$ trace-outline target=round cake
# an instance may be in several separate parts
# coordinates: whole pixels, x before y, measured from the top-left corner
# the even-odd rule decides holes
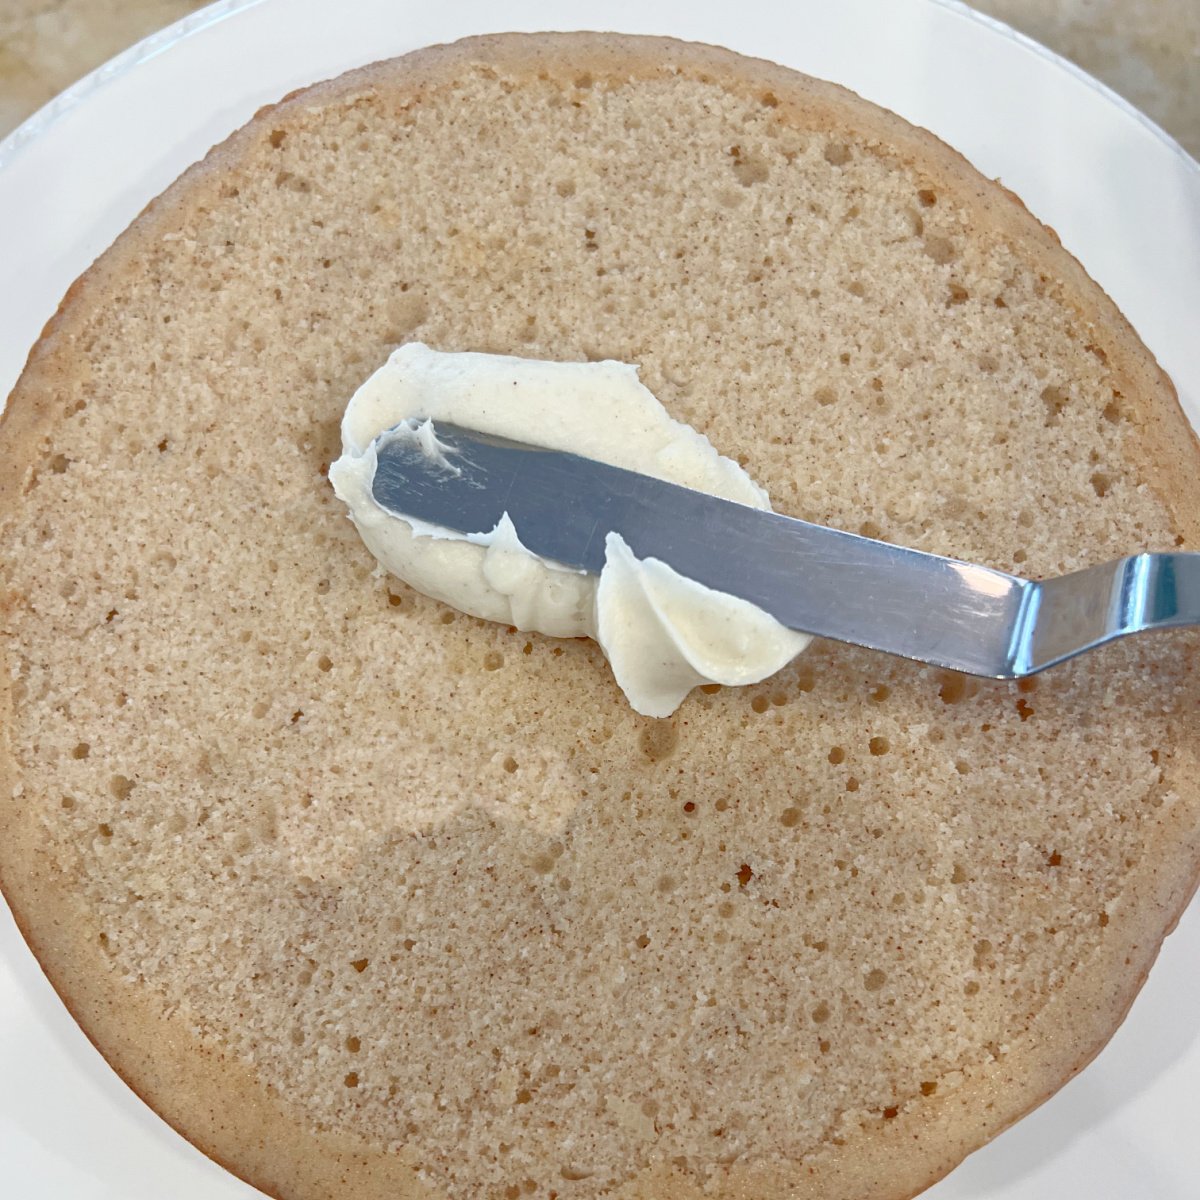
[[[32,353],[0,425],[0,540],[4,617],[0,881],[29,943],[82,1027],[132,1087],[202,1150],[282,1200],[768,1197],[897,1200],[919,1192],[1087,1064],[1119,1023],[1195,884],[1200,863],[1200,640],[1183,632],[1114,645],[1023,684],[989,683],[822,641],[762,685],[699,689],[666,721],[633,713],[593,642],[552,639],[460,615],[378,572],[326,480],[348,396],[399,345],[638,364],[651,392],[766,487],[778,512],[1040,578],[1143,549],[1192,548],[1200,538],[1200,454],[1168,380],[1107,297],[1019,202],[935,138],[837,87],[716,48],[612,34],[482,37],[363,68],[266,108],[155,201],[72,289]]]

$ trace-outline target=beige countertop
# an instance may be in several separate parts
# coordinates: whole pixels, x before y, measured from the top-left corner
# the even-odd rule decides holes
[[[1121,93],[1178,139],[1194,155],[1200,158],[1200,0],[973,0],[973,7],[1001,19],[1068,58]],[[147,34],[203,6],[203,0],[0,0],[0,137],[78,77]]]

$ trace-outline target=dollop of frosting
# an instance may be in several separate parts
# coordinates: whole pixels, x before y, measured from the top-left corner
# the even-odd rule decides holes
[[[618,533],[607,534],[605,566],[597,577],[530,554],[506,513],[494,530],[470,535],[395,515],[376,504],[371,491],[376,467],[376,438],[403,423],[435,461],[439,452],[429,421],[440,421],[583,456],[767,510],[768,496],[737,463],[720,455],[703,434],[672,418],[638,378],[638,367],[613,361],[566,363],[478,353],[442,353],[417,342],[401,346],[352,396],[342,422],[342,456],[330,467],[329,478],[369,550],[384,568],[418,590],[469,614],[555,637],[593,637],[603,648],[618,684],[636,711],[653,718],[670,716],[692,688],[700,684],[745,685],[772,675],[809,644],[810,637],[791,631],[754,604],[691,580],[655,558],[638,559]]]

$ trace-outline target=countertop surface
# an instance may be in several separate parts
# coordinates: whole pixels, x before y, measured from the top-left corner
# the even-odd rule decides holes
[[[1180,141],[1191,154],[1200,158],[1200,0],[973,0],[972,6],[1007,23],[1073,61],[1115,89]],[[0,137],[73,81],[142,37],[203,6],[202,0],[0,0]]]

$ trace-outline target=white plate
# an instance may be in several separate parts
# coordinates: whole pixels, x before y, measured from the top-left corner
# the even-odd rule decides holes
[[[131,50],[59,97],[0,146],[0,396],[8,395],[28,349],[70,283],[153,195],[260,106],[301,85],[367,61],[475,32],[603,27],[716,42],[840,82],[943,136],[988,175],[1000,177],[1052,226],[1125,312],[1175,381],[1194,424],[1200,421],[1200,166],[1146,119],[1082,73],[1010,31],[946,0],[809,0],[785,8],[768,0],[608,1],[462,0],[453,5],[377,0],[223,0]],[[1200,1142],[1195,1133],[1194,1087],[1200,1075],[1200,906],[1193,907],[1165,949],[1133,1012],[1095,1064],[1044,1106],[925,1195],[931,1200],[1194,1200],[1200,1187]],[[0,1193],[28,1200],[245,1200],[258,1194],[204,1158],[141,1104],[101,1059],[63,1009],[0,905]]]

